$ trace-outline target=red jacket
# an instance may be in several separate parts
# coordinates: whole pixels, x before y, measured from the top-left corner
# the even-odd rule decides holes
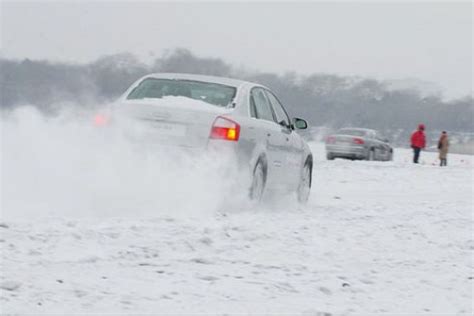
[[[420,130],[416,130],[411,136],[411,145],[412,147],[425,148],[426,144],[426,140],[424,132]]]

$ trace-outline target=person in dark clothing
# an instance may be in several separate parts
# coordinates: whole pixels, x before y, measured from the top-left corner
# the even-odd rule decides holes
[[[424,124],[419,124],[418,127],[417,131],[413,132],[411,136],[411,147],[413,148],[414,152],[414,156],[413,161],[414,163],[418,163],[420,155],[421,150],[425,148],[426,144],[426,139],[425,134],[424,132],[425,128]]]

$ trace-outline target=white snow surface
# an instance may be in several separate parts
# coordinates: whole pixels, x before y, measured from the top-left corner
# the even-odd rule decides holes
[[[75,126],[61,131],[62,138],[58,138],[59,121],[47,122],[27,111],[14,123],[3,124],[2,169],[2,218],[0,226],[1,265],[0,288],[0,312],[7,314],[95,313],[152,314],[287,314],[292,315],[407,314],[473,314],[473,156],[449,155],[447,168],[438,167],[435,153],[422,152],[422,165],[412,165],[410,150],[396,149],[394,162],[369,162],[342,160],[326,161],[323,144],[311,143],[315,159],[313,190],[308,205],[301,208],[288,200],[269,202],[258,207],[236,202],[226,205],[213,201],[225,195],[222,187],[215,184],[207,169],[201,165],[193,175],[171,172],[173,159],[157,164],[122,147],[112,162],[102,152],[93,154],[101,146],[84,130]],[[28,128],[18,126],[23,120]]]

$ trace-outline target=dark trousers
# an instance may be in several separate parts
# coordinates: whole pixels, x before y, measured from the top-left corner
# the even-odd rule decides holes
[[[414,163],[418,163],[419,158],[420,154],[421,148],[417,147],[413,147],[414,152],[414,156],[413,161]]]
[[[440,161],[440,166],[447,166],[447,159],[445,158],[441,158]]]

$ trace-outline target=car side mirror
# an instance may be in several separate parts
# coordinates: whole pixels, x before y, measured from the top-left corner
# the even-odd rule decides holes
[[[296,129],[307,129],[308,125],[306,121],[303,119],[297,118],[293,118],[293,124]]]

